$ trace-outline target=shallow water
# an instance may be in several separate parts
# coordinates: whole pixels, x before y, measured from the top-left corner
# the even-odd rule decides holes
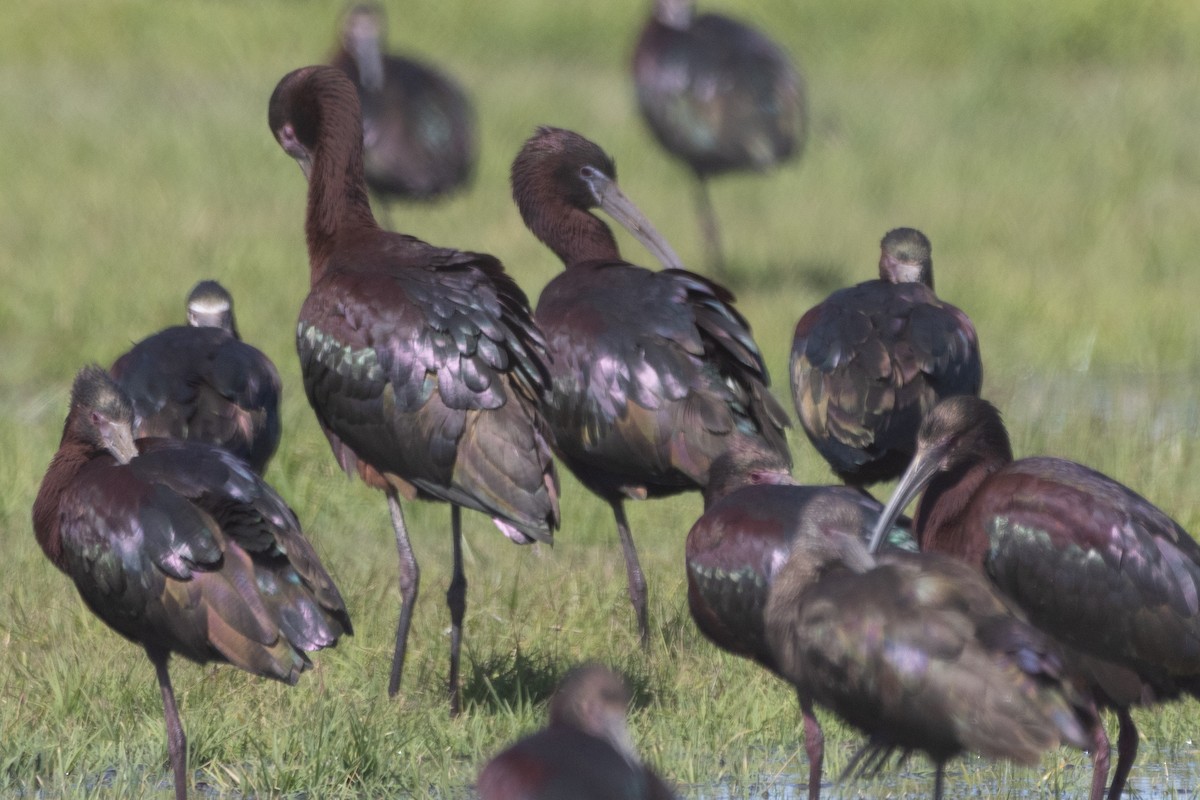
[[[943,799],[974,798],[1069,798],[1086,797],[1091,777],[1091,762],[1078,756],[1055,770],[1053,756],[1047,756],[1040,769],[1025,769],[989,764],[975,757],[960,759],[947,765]],[[1131,800],[1172,800],[1200,798],[1200,750],[1193,741],[1162,746],[1143,740],[1123,796]],[[878,777],[870,779],[849,779],[843,782],[823,781],[821,796],[827,800],[857,800],[861,798],[927,798],[933,796],[933,766],[921,756],[913,756],[902,766],[885,768]],[[680,796],[700,800],[807,800],[807,764],[801,751],[796,757],[783,757],[778,773],[764,774],[758,783],[679,786]]]

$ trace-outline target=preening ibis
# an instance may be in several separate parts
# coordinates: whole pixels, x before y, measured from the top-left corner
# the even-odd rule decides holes
[[[976,331],[965,313],[934,295],[930,241],[918,230],[900,227],[887,233],[882,240],[878,279],[837,291],[803,315],[796,326],[791,358],[791,378],[794,403],[801,425],[812,443],[844,482],[859,487],[896,478],[905,470],[916,448],[916,435],[923,416],[942,398],[959,394],[979,394],[982,381],[982,365]]]
[[[34,530],[45,555],[74,582],[87,606],[116,632],[143,647],[154,666],[163,699],[169,752],[177,800],[187,796],[186,742],[167,670],[172,652],[202,664],[212,661],[229,663],[254,674],[294,684],[311,663],[306,653],[337,644],[339,637],[353,630],[340,594],[284,501],[240,459],[208,443],[162,438],[133,439],[133,405],[117,383],[101,367],[87,367],[76,378],[60,447],[50,464],[33,507]]]
[[[204,280],[194,286],[187,299],[187,326],[172,326],[141,341],[115,361],[110,371],[133,402],[136,436],[179,438],[204,441],[223,447],[249,463],[258,473],[263,474],[280,441],[281,427],[279,414],[280,378],[272,361],[258,349],[241,341],[235,321],[231,294],[217,281]]]
[[[759,31],[720,14],[696,14],[694,0],[655,0],[653,11],[638,40],[633,57],[633,71],[640,111],[662,147],[689,167],[697,178],[697,206],[711,268],[719,272],[723,263],[718,229],[707,188],[708,178],[730,171],[753,170],[764,171],[802,152],[807,132],[804,82],[784,51]]]
[[[550,702],[548,727],[521,740],[492,758],[481,771],[477,784],[480,800],[668,800],[676,796],[657,774],[639,760],[625,721],[631,694],[619,675],[596,663],[575,668],[563,680]]]
[[[482,511],[514,542],[550,541],[559,521],[557,477],[539,399],[548,386],[545,343],[530,314],[527,298],[493,256],[433,246],[413,237],[381,230],[371,214],[362,169],[362,140],[358,100],[353,84],[337,68],[314,66],[288,73],[270,97],[269,124],[283,150],[298,161],[309,183],[305,227],[312,287],[300,311],[296,339],[307,397],[341,467],[386,493],[399,552],[402,607],[389,686],[392,697],[398,692],[413,606],[418,593],[419,571],[401,512],[400,496],[450,502],[454,565],[447,597],[452,623],[449,690],[451,713],[457,713],[459,652],[467,586],[462,564],[460,507]]]
[[[825,741],[813,705],[820,703],[865,731],[872,738],[848,771],[868,755],[864,772],[880,768],[892,750],[926,750],[938,765],[936,793],[941,794],[941,764],[964,749],[1028,763],[1062,739],[1085,745],[1089,710],[1076,708],[1075,692],[1061,681],[1061,665],[1047,637],[1012,615],[1000,596],[981,576],[954,559],[903,552],[910,544],[904,530],[892,529],[888,553],[872,559],[865,544],[884,507],[851,486],[796,486],[784,460],[753,443],[731,448],[713,463],[703,514],[688,534],[686,549],[690,609],[700,631],[725,650],[751,659],[795,685],[804,721],[805,747],[809,759],[808,798],[816,800],[820,793]]]
[[[472,176],[477,153],[474,112],[462,86],[441,71],[421,61],[385,53],[386,19],[382,7],[371,2],[352,6],[344,17],[339,49],[332,58],[332,65],[346,72],[355,85],[360,99],[365,149],[363,163],[367,185],[380,202],[384,217],[392,200],[434,200],[465,186]]]
[[[872,560],[860,538],[863,521],[860,508],[842,504],[806,514],[786,561],[773,579],[765,612],[767,638],[781,675],[794,685],[805,718],[806,744],[810,759],[809,798],[818,798],[823,738],[811,709],[816,702],[869,735],[868,744],[853,758],[846,771],[876,772],[893,752],[924,751],[936,765],[934,800],[942,797],[945,762],[965,751],[1033,766],[1044,752],[1065,743],[1085,750],[1095,723],[1093,708],[1068,680],[1062,656],[1052,639],[1027,622],[979,573],[957,559],[936,554],[894,553]]]
[[[766,639],[763,615],[769,588],[806,519],[833,509],[856,510],[859,526],[857,533],[865,543],[884,506],[866,494],[850,487],[797,485],[791,475],[788,461],[758,440],[740,439],[713,461],[704,495],[706,509],[688,533],[685,548],[689,608],[698,628],[721,649],[755,661],[773,672],[779,672]],[[895,546],[916,549],[905,530],[895,529]],[[820,518],[807,522],[820,527]]]
[[[997,408],[973,395],[945,399],[931,410],[920,429],[916,456],[900,481],[879,525],[884,526],[923,490],[913,526],[921,549],[957,556],[985,574],[1026,612],[1031,622],[1064,644],[1098,705],[1115,708],[1119,721],[1118,757],[1108,798],[1119,799],[1137,752],[1137,732],[1129,709],[1134,704],[1167,701],[1185,693],[1200,697],[1200,547],[1178,524],[1138,494],[1106,476],[1072,461],[1046,457],[1013,460],[1009,439]],[[1101,724],[1094,729],[1092,800],[1103,797],[1110,756],[1109,742]]]
[[[523,147],[512,165],[513,195],[528,228],[562,260],[566,268],[543,289],[535,314],[551,350],[552,391],[544,409],[554,432],[556,452],[582,483],[612,506],[626,562],[629,590],[644,645],[648,640],[646,587],[624,511],[625,498],[642,499],[702,488],[708,483],[710,464],[736,439],[755,438],[790,464],[784,431],[788,415],[770,394],[767,370],[747,322],[733,305],[733,296],[718,284],[679,268],[652,271],[623,261],[610,228],[590,210],[599,206],[624,226],[665,264],[677,266],[680,260],[617,185],[614,163],[598,146],[572,131],[541,126]]]

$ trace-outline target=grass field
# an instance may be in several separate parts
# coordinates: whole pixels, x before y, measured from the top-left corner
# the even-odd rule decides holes
[[[329,56],[339,2],[191,2],[29,0],[5,10],[0,52],[0,447],[0,795],[158,797],[167,759],[159,698],[146,657],[95,620],[35,545],[28,510],[60,434],[71,377],[85,362],[109,363],[132,342],[181,318],[185,293],[199,278],[217,277],[234,292],[243,335],[273,357],[285,379],[284,441],[267,477],[293,505],[347,598],[358,631],[291,690],[227,669],[176,663],[174,675],[195,767],[212,790],[237,795],[464,797],[482,760],[543,720],[545,696],[562,670],[584,658],[602,659],[629,673],[636,688],[635,736],[644,754],[693,797],[787,797],[806,766],[792,693],[748,663],[719,653],[697,634],[686,609],[681,547],[699,497],[632,505],[630,514],[650,583],[653,648],[640,653],[608,509],[564,477],[564,526],[552,552],[512,547],[479,515],[466,515],[469,591],[465,649],[467,713],[450,722],[444,710],[450,515],[444,506],[412,506],[407,513],[424,573],[401,700],[389,703],[384,689],[398,602],[395,559],[383,498],[339,474],[302,394],[293,342],[295,315],[308,286],[302,227],[305,181],[267,131],[266,99],[285,71]],[[1081,460],[1125,481],[1200,533],[1193,470],[1200,468],[1200,268],[1200,146],[1200,6],[1187,0],[1065,0],[1061,3],[918,0],[902,3],[755,1],[720,5],[771,30],[808,74],[812,132],[804,158],[771,175],[724,179],[713,186],[735,286],[788,407],[786,358],[795,319],[833,288],[873,277],[880,235],[899,224],[922,228],[933,241],[938,291],[975,319],[986,361],[985,393],[1005,409],[1017,454],[1051,453]],[[523,227],[507,190],[508,163],[537,123],[576,128],[615,156],[624,187],[689,263],[703,264],[687,174],[658,150],[636,116],[626,62],[649,0],[578,2],[390,2],[393,46],[438,60],[467,84],[478,105],[483,154],[472,190],[437,207],[396,210],[400,228],[435,243],[497,254],[533,298],[561,266]],[[1195,703],[1138,713],[1145,753],[1132,774],[1140,797],[1182,796],[1200,781],[1194,750]],[[1081,796],[1090,776],[1083,755],[1061,752],[1033,771],[967,761],[948,783],[955,796]],[[928,763],[915,758],[900,781],[852,784],[839,796],[920,796],[930,791]],[[831,480],[801,434],[791,439],[801,480]],[[832,776],[859,740],[829,721]],[[646,264],[649,257],[624,237],[627,258]],[[1153,752],[1173,760],[1168,777]]]

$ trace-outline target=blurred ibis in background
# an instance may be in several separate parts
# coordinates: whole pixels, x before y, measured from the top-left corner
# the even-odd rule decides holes
[[[1119,798],[1137,753],[1138,735],[1129,707],[1174,699],[1185,693],[1200,697],[1200,547],[1176,522],[1132,490],[1100,473],[1068,460],[1046,457],[1013,460],[1009,439],[997,408],[973,395],[945,399],[931,410],[919,431],[917,452],[879,522],[880,530],[923,490],[914,520],[914,531],[921,549],[958,557],[985,574],[1026,612],[1031,622],[1066,646],[1097,705],[1115,708],[1119,722],[1118,757],[1108,797]],[[1103,798],[1111,748],[1102,724],[1094,726],[1092,800]]]
[[[173,326],[146,338],[117,359],[109,370],[133,402],[136,436],[167,437],[203,441],[218,445],[241,458],[262,475],[279,443],[281,432],[279,409],[281,382],[273,362],[261,351],[241,341],[234,318],[232,297],[218,281],[204,280],[194,286],[187,300],[187,326]]]
[[[296,343],[307,397],[341,467],[386,494],[399,552],[402,607],[389,686],[392,697],[398,692],[413,607],[419,590],[419,571],[402,515],[400,496],[450,502],[454,572],[446,595],[452,621],[449,691],[451,714],[459,711],[458,667],[467,582],[463,571],[460,507],[484,512],[514,542],[550,541],[559,521],[557,477],[539,399],[548,387],[545,343],[532,318],[526,296],[493,256],[433,246],[413,237],[381,230],[372,216],[363,175],[363,146],[358,100],[353,84],[336,68],[316,66],[293,71],[281,80],[270,99],[269,124],[280,146],[299,163],[309,182],[305,228],[312,285],[300,311]]]
[[[361,106],[364,141],[363,166],[368,187],[379,202],[384,220],[389,219],[388,207],[393,200],[427,201],[437,199],[466,186],[472,176],[477,155],[474,109],[459,83],[439,70],[421,61],[385,53],[386,19],[382,7],[373,3],[353,5],[344,16],[339,50],[333,55],[332,65],[346,72],[356,86]]]
[[[837,291],[801,316],[795,330],[791,358],[791,381],[795,407],[804,432],[841,480],[858,488],[896,478],[905,470],[916,448],[916,434],[924,416],[941,398],[959,394],[979,394],[982,382],[982,365],[976,331],[965,313],[934,295],[930,241],[918,230],[900,227],[887,233],[881,242],[879,278]]]
[[[632,60],[639,110],[663,149],[689,166],[697,181],[697,206],[710,268],[719,274],[723,266],[720,237],[707,186],[708,178],[732,171],[764,171],[802,152],[807,133],[804,81],[785,52],[760,32],[723,14],[696,14],[694,0],[655,0],[652,14],[641,33]]]
[[[740,438],[755,439],[790,464],[784,429],[788,424],[786,412],[771,395],[766,367],[746,321],[733,305],[733,295],[718,284],[679,268],[679,259],[617,185],[614,163],[598,146],[572,131],[541,126],[522,148],[512,166],[513,197],[528,228],[562,260],[566,269],[544,287],[535,314],[551,350],[552,391],[544,410],[554,432],[556,452],[581,483],[612,506],[624,554],[630,594],[643,644],[648,642],[646,586],[624,510],[624,500],[666,496],[707,486],[711,462]],[[599,207],[618,221],[670,269],[654,271],[623,261],[610,228],[590,210]]]
[[[169,754],[177,800],[187,795],[186,741],[167,670],[172,652],[202,664],[212,661],[228,663],[259,676],[294,684],[311,663],[306,653],[336,644],[340,636],[351,633],[351,622],[339,593],[285,502],[239,458],[208,443],[162,438],[133,439],[133,404],[108,373],[99,367],[88,367],[77,375],[59,450],[51,461],[32,509],[36,539],[49,559],[73,580],[86,605],[111,628],[144,648],[155,669],[163,700]]]
[[[480,800],[669,800],[676,795],[658,775],[638,759],[625,719],[631,696],[622,678],[604,666],[588,664],[568,672],[550,701],[548,726],[526,737],[492,758],[481,771],[477,784]]]
[[[819,798],[825,741],[813,707],[818,702],[866,732],[871,740],[846,770],[878,771],[893,750],[927,752],[937,765],[935,796],[941,796],[942,764],[963,750],[1030,763],[1062,739],[1085,747],[1091,709],[1062,679],[1060,661],[1047,637],[1015,616],[995,590],[971,568],[953,559],[902,551],[912,543],[902,529],[889,530],[890,551],[873,560],[865,545],[884,507],[851,486],[796,486],[785,462],[767,449],[737,446],[715,460],[705,498],[705,512],[689,532],[686,549],[690,610],[700,630],[723,649],[756,661],[795,686],[804,721],[805,747],[809,759],[808,798]]]

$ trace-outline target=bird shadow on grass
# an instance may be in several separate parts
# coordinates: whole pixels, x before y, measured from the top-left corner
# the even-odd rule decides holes
[[[823,296],[847,285],[848,269],[846,265],[823,261],[807,261],[803,260],[760,262],[745,262],[734,260],[726,264],[721,274],[714,279],[736,292],[741,291],[764,291],[777,292],[782,289],[801,290]]]
[[[530,655],[518,649],[505,653],[497,654],[481,660],[472,659],[461,689],[464,706],[477,708],[492,713],[511,713],[514,709],[546,703],[566,673],[583,662],[568,662],[547,654]],[[652,696],[649,676],[626,670],[615,664],[610,666],[623,675],[632,695],[631,707],[638,708],[649,705]]]

